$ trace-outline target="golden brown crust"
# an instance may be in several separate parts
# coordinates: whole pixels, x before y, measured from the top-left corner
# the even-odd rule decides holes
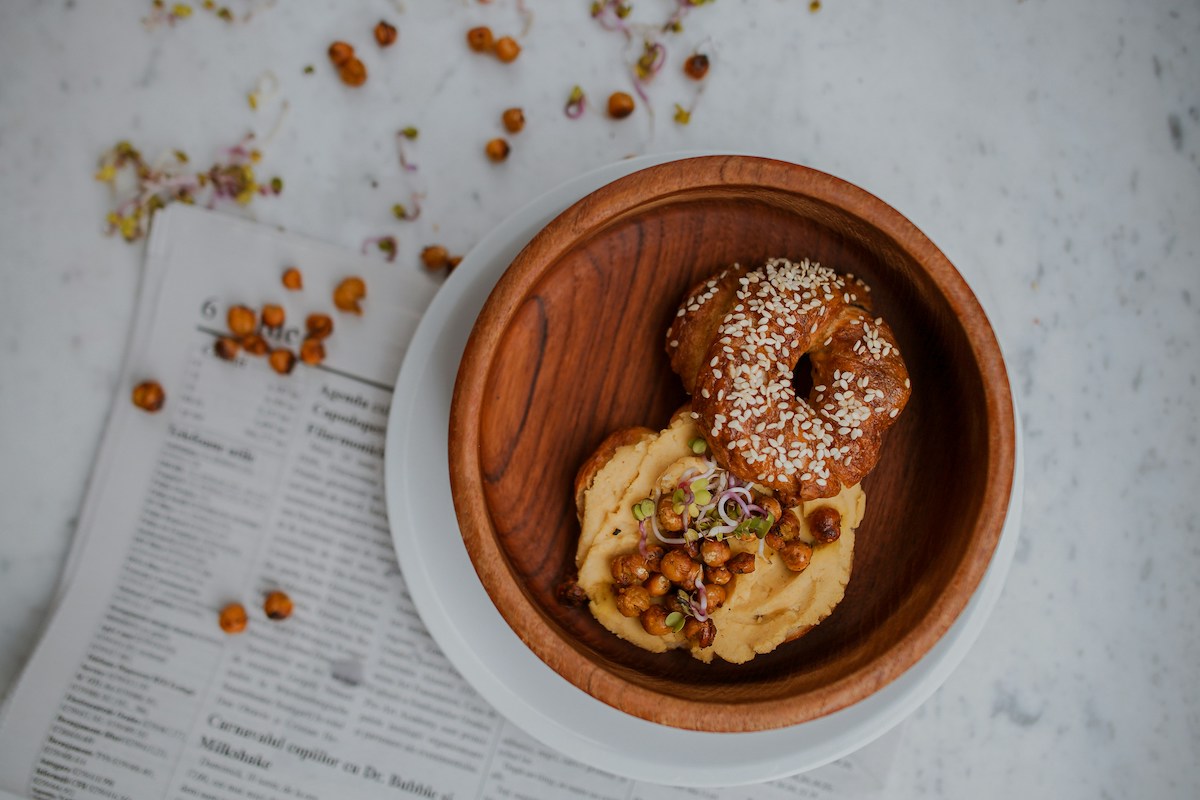
[[[657,434],[654,430],[641,426],[616,431],[605,438],[589,458],[583,463],[578,472],[574,482],[576,509],[582,522],[584,496],[598,472],[608,463],[619,448],[629,445],[633,445],[654,438]]]
[[[893,334],[882,318],[871,319],[867,288],[861,281],[806,262],[796,263],[774,259],[755,271],[727,272],[701,285],[705,291],[687,297],[667,334],[672,365],[692,394],[696,417],[719,465],[735,474],[771,488],[789,502],[835,496],[844,485],[857,484],[877,463],[882,435],[904,407],[910,394],[908,374]],[[793,369],[806,353],[811,358],[813,387],[805,401],[796,397],[792,384]]]

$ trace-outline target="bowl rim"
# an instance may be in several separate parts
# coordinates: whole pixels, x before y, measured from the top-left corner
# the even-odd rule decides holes
[[[572,204],[537,233],[511,263],[491,292],[472,329],[459,366],[450,409],[449,442],[450,481],[461,535],[474,569],[497,610],[525,645],[553,670],[593,697],[619,710],[666,726],[703,731],[728,732],[777,729],[824,716],[865,698],[906,672],[941,638],[962,612],[979,584],[999,540],[1012,487],[1015,452],[1015,424],[1008,376],[996,336],[980,303],[949,259],[909,220],[873,194],[828,173],[789,162],[751,156],[719,155],[681,159],[645,168],[611,182]],[[859,218],[886,235],[928,274],[958,319],[983,380],[988,451],[987,475],[977,523],[967,542],[967,551],[946,586],[922,617],[893,647],[833,682],[784,703],[776,699],[736,703],[737,714],[707,714],[720,700],[696,700],[663,693],[624,679],[591,661],[568,642],[543,610],[528,601],[495,537],[485,499],[477,421],[494,355],[516,312],[541,279],[540,264],[554,263],[578,243],[577,233],[598,230],[632,209],[665,197],[710,188],[726,191],[741,186],[806,196]]]

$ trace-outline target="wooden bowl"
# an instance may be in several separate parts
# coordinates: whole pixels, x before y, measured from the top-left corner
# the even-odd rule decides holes
[[[802,166],[756,158],[718,155],[654,166],[609,184],[567,209],[529,243],[498,282],[475,325],[461,362],[452,404],[449,463],[458,521],[473,565],[497,608],[521,639],[550,667],[592,696],[620,710],[664,725],[704,731],[754,731],[796,724],[844,708],[883,687],[917,662],[960,615],[984,573],[1002,530],[1014,468],[1014,421],[1008,380],[997,342],[981,307],[955,268],[915,226],[881,200],[842,180]],[[864,482],[868,510],[856,536],[853,573],[844,599],[828,619],[801,638],[743,665],[698,662],[682,651],[652,655],[602,629],[587,610],[563,607],[555,600],[555,586],[571,571],[579,531],[571,486],[576,470],[609,433],[628,426],[662,427],[687,398],[666,359],[663,334],[689,286],[734,262],[758,264],[770,256],[805,258],[865,278],[906,359],[914,389],[909,406],[885,438],[881,461]]]

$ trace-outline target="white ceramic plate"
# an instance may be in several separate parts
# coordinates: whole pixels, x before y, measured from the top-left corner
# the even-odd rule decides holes
[[[646,156],[609,165],[571,180],[530,203],[480,241],[442,287],[417,329],[397,380],[387,435],[386,464],[387,500],[394,542],[411,596],[431,635],[464,678],[506,718],[545,744],[595,768],[641,780],[680,786],[723,786],[772,780],[813,769],[861,748],[903,720],[944,682],[975,640],[1000,593],[1017,542],[1023,485],[1023,458],[1018,416],[1015,474],[1006,523],[991,563],[968,607],[940,641],[901,677],[861,702],[820,719],[787,728],[755,733],[703,733],[666,727],[631,716],[598,701],[555,673],[527,648],[501,617],[478,579],[453,521],[447,450],[449,411],[458,366],[473,323],[496,282],[524,245],[563,209],[596,189],[634,171],[680,156]]]

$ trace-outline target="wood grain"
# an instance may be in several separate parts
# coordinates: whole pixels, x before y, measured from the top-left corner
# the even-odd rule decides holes
[[[1012,483],[1014,430],[1008,380],[994,335],[978,303],[954,267],[917,228],[875,196],[831,176],[796,165],[746,157],[704,157],[652,167],[602,188],[565,211],[532,240],[499,281],[474,328],[460,367],[451,413],[450,467],[459,525],[477,573],[502,615],[535,653],[568,680],[614,707],[664,725],[710,731],[764,730],[810,720],[854,703],[895,679],[924,655],[961,613],[989,563],[1000,533]],[[769,256],[810,259],[863,277],[901,345],[913,382],[912,400],[885,440],[881,462],[864,482],[868,510],[857,536],[854,570],[846,597],[830,618],[798,640],[742,666],[698,663],[682,652],[653,655],[613,637],[584,610],[559,606],[554,586],[570,570],[579,530],[574,511],[574,476],[602,440],[615,430],[642,425],[660,428],[687,398],[665,359],[663,335],[688,286],[734,262],[757,265]]]

